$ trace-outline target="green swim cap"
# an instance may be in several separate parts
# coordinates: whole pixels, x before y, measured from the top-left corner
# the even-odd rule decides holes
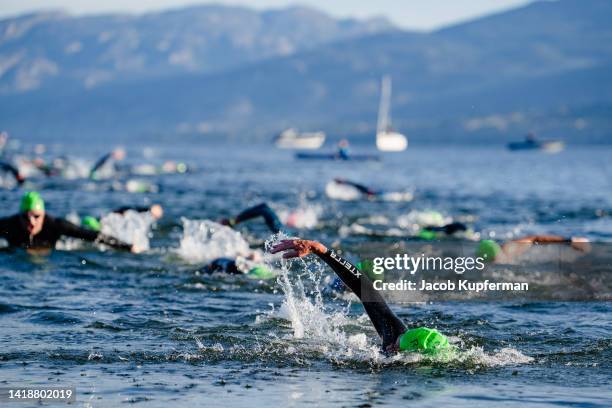
[[[485,261],[490,262],[494,261],[495,257],[502,251],[501,247],[493,240],[481,240],[476,251],[476,256],[484,259]]]
[[[91,230],[98,232],[101,230],[101,225],[99,221],[94,217],[90,216],[86,216],[82,218],[81,223],[82,226]]]
[[[437,238],[437,236],[436,232],[431,230],[426,229],[422,229],[418,232],[417,237],[418,237],[425,240],[433,240]]]
[[[448,349],[450,347],[447,338],[436,330],[423,327],[412,329],[407,331],[401,335],[399,346],[401,351],[421,352],[428,353],[434,353],[444,349]]]
[[[28,192],[23,195],[20,205],[20,212],[37,211],[45,211],[45,206],[44,201],[38,192]]]
[[[265,280],[274,278],[276,275],[274,272],[262,266],[257,266],[253,268],[246,274],[250,277],[256,279],[261,279]]]

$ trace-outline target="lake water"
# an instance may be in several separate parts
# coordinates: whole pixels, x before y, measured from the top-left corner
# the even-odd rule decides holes
[[[260,146],[188,144],[178,143],[128,149],[128,164],[159,163],[166,159],[184,160],[194,169],[191,173],[150,176],[134,175],[99,181],[35,177],[24,187],[39,190],[46,200],[48,213],[60,216],[103,215],[122,205],[163,204],[166,215],[148,231],[148,220],[108,226],[118,233],[139,240],[151,248],[143,254],[135,255],[62,242],[63,249],[44,257],[18,251],[0,250],[0,386],[75,386],[79,406],[115,406],[125,402],[149,407],[187,406],[368,406],[410,404],[421,406],[567,406],[606,407],[612,405],[612,298],[609,281],[612,257],[607,247],[612,240],[612,155],[611,147],[571,147],[556,155],[508,152],[499,148],[471,147],[415,147],[396,155],[384,155],[380,162],[323,162],[294,160],[291,152]],[[241,237],[229,237],[213,250],[197,235],[199,220],[218,220],[265,200],[282,215],[298,209],[302,226],[290,233],[338,247],[351,259],[387,253],[399,247],[419,251],[427,244],[410,238],[412,226],[434,216],[466,223],[480,236],[504,240],[535,233],[588,237],[599,248],[590,268],[558,267],[556,251],[546,260],[539,259],[493,269],[499,274],[511,274],[514,279],[533,279],[536,291],[529,297],[464,301],[456,299],[395,303],[391,307],[410,325],[428,325],[448,335],[461,351],[446,361],[414,354],[387,356],[380,352],[378,339],[360,304],[349,296],[333,297],[322,289],[332,272],[312,259],[291,265],[277,281],[256,281],[243,276],[201,275],[196,269],[209,259],[245,242],[257,248],[270,236],[262,222],[253,220],[238,227]],[[388,200],[351,200],[327,182],[338,176],[394,193]],[[75,159],[77,169],[86,167],[105,151],[96,147],[55,146],[47,155],[63,153]],[[0,189],[1,216],[15,213],[23,189]],[[129,179],[155,192],[131,193],[125,190]],[[476,243],[466,239],[459,244],[472,251]],[[572,281],[548,279],[568,273]],[[561,292],[563,301],[552,300]]]

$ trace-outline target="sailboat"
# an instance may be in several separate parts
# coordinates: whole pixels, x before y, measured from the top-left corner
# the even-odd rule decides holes
[[[391,93],[391,78],[387,75],[382,77],[381,90],[381,96],[379,108],[376,138],[376,145],[378,150],[394,152],[403,151],[407,148],[408,142],[405,136],[395,131],[391,127],[390,109]]]

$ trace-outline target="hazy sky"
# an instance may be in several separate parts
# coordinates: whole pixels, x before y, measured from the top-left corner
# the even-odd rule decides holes
[[[219,0],[215,1],[195,0],[0,0],[0,17],[9,16],[42,9],[63,9],[75,14],[107,12],[141,12],[172,8],[193,4],[211,3],[237,5],[242,5],[259,9],[284,7],[297,4],[315,7],[337,17],[366,17],[380,15],[387,17],[396,24],[406,29],[432,29],[485,14],[519,6],[531,2],[527,0],[300,0],[296,1],[284,0]]]

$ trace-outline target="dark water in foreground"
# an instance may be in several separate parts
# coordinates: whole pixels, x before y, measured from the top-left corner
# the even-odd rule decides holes
[[[349,256],[365,251],[376,253],[397,244],[420,245],[410,240],[410,226],[434,210],[471,225],[478,234],[506,239],[534,232],[585,236],[604,245],[612,241],[612,151],[608,148],[579,148],[556,155],[514,154],[493,149],[450,149],[416,148],[398,156],[385,157],[381,163],[303,163],[294,161],[290,153],[263,148],[239,149],[232,153],[218,147],[160,146],[146,160],[154,162],[165,158],[182,159],[197,167],[193,174],[136,177],[160,187],[157,193],[128,193],[124,189],[125,178],[100,182],[35,179],[30,186],[41,190],[52,214],[101,214],[121,205],[160,202],[166,209],[165,217],[153,227],[150,250],[141,256],[83,247],[38,258],[21,252],[0,252],[0,386],[51,385],[77,386],[78,406],[116,406],[124,403],[160,407],[175,405],[224,406],[366,406],[370,405],[461,406],[569,406],[606,407],[612,405],[612,311],[608,281],[612,263],[604,251],[593,271],[571,271],[582,279],[580,290],[567,289],[574,301],[555,302],[548,300],[547,276],[556,272],[553,259],[497,268],[496,272],[542,277],[538,292],[527,301],[519,298],[494,301],[441,301],[392,305],[408,324],[432,326],[449,335],[462,351],[448,361],[415,355],[385,356],[378,352],[378,340],[360,305],[348,297],[318,296],[317,285],[331,271],[294,265],[288,275],[291,286],[239,277],[202,276],[193,271],[207,259],[206,252],[229,250],[206,244],[181,218],[214,220],[264,200],[280,210],[302,208],[307,227],[296,233],[344,248]],[[413,201],[334,201],[325,194],[327,181],[339,175],[390,191],[414,191]],[[254,247],[269,236],[258,221],[239,228]],[[15,210],[21,191],[0,190],[2,216]],[[133,163],[145,162],[140,151],[129,151]],[[98,152],[78,152],[92,162]],[[220,244],[234,245],[233,236]]]

